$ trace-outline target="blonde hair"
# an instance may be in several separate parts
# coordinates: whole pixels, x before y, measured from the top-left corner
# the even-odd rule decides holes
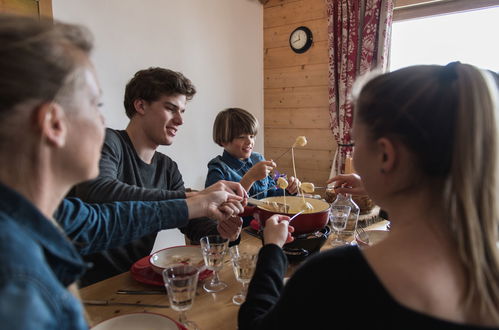
[[[491,316],[499,323],[499,250],[497,246],[499,221],[497,206],[498,199],[497,144],[498,87],[490,73],[480,70],[473,66],[455,62],[445,66],[419,66],[409,67],[373,78],[364,85],[356,101],[356,118],[368,127],[369,134],[376,139],[382,136],[394,136],[410,149],[423,176],[440,179],[443,183],[442,202],[447,215],[445,221],[457,250],[466,276],[466,286],[463,301],[465,307],[477,306],[483,316]],[[423,183],[425,177],[415,179]]]
[[[256,135],[258,130],[259,125],[257,119],[250,113],[244,109],[236,108],[229,108],[220,112],[216,117],[213,128],[213,141],[222,147],[224,143],[229,143],[234,139],[243,134]]]

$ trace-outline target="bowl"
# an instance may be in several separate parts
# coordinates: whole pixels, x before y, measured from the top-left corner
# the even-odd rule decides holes
[[[180,263],[193,265],[199,267],[200,271],[205,270],[205,266],[204,261],[201,250],[200,246],[177,246],[160,250],[151,254],[149,259],[149,263],[152,269],[158,274],[162,274],[163,270],[170,265]]]
[[[358,245],[362,247],[372,246],[380,242],[385,239],[388,235],[390,231],[380,230],[368,230],[364,232],[368,235],[368,238],[369,242],[367,243],[359,238],[357,233],[355,233],[355,240]]]

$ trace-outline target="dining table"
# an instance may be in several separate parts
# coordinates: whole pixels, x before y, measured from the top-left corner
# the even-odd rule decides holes
[[[128,313],[147,312],[165,315],[178,321],[178,312],[170,308],[147,307],[134,305],[116,305],[112,303],[123,303],[157,305],[169,305],[168,298],[163,287],[149,285],[137,282],[132,277],[129,271],[85,287],[80,290],[82,301],[105,301],[111,303],[107,305],[86,305],[85,307],[91,327],[113,317]],[[241,291],[242,286],[236,279],[232,267],[230,257],[226,256],[223,267],[219,272],[220,279],[228,284],[227,288],[217,293],[207,293],[199,282],[197,292],[192,308],[186,312],[188,319],[194,321],[203,330],[214,330],[237,329],[237,316],[239,307],[232,302],[232,297]],[[262,240],[243,229],[239,246],[240,251],[245,251],[257,253],[262,244]],[[380,221],[364,229],[366,230],[385,230],[389,221]],[[331,242],[334,235],[330,235],[321,250],[332,248]],[[139,290],[139,294],[118,294],[119,289],[134,293]],[[291,264],[288,271],[289,276],[298,265]]]

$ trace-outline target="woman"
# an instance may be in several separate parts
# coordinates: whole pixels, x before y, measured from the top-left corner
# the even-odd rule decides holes
[[[223,183],[187,200],[87,205],[76,199],[60,202],[73,184],[96,177],[98,170],[98,162],[104,134],[104,127],[99,108],[100,91],[94,69],[89,59],[91,43],[87,32],[77,26],[0,15],[0,170],[0,286],[0,311],[1,327],[7,329],[88,329],[74,283],[82,275],[86,267],[73,244],[67,239],[66,234],[73,239],[80,252],[87,253],[123,244],[152,232],[186,225],[188,219],[207,215],[223,221],[243,210],[238,201],[242,198],[229,192],[242,194],[243,188],[234,183]]]
[[[286,259],[280,248],[289,236],[286,217],[274,216],[267,221],[264,234],[265,245],[260,252],[257,268],[249,289],[246,302],[239,311],[239,329],[294,329],[307,327],[311,329],[335,328],[342,329],[499,329],[499,274],[497,194],[497,87],[488,73],[469,65],[454,63],[444,66],[414,66],[376,77],[365,83],[356,99],[356,113],[353,132],[356,143],[354,158],[355,167],[369,196],[391,215],[392,231],[386,240],[365,250],[350,246],[326,251],[307,261],[283,287],[281,279],[285,271]],[[351,183],[362,191],[362,185]]]

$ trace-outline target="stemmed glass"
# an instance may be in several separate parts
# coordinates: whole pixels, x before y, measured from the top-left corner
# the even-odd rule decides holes
[[[216,235],[211,235],[202,237],[200,241],[202,253],[207,269],[212,270],[214,274],[212,279],[210,282],[206,282],[202,287],[208,292],[218,292],[226,288],[227,284],[219,280],[218,272],[223,268],[223,262],[225,254],[227,253],[229,240]]]
[[[199,273],[199,269],[194,266],[186,264],[173,264],[164,269],[162,273],[170,304],[173,310],[180,312],[179,318],[179,322],[184,325],[188,329],[193,330],[197,330],[199,329],[196,323],[192,321],[188,321],[185,312],[191,308],[195,298]]]
[[[330,220],[332,224],[333,229],[335,230],[337,234],[335,239],[330,243],[334,246],[342,245],[346,243],[341,237],[341,233],[346,227],[350,213],[352,207],[345,205],[332,205],[330,212]]]
[[[234,295],[232,300],[235,305],[241,305],[245,300],[246,296],[247,286],[251,279],[253,275],[256,266],[257,258],[257,254],[255,254],[244,252],[240,252],[238,246],[232,246],[229,250],[236,279],[242,284],[242,288],[240,293]]]

